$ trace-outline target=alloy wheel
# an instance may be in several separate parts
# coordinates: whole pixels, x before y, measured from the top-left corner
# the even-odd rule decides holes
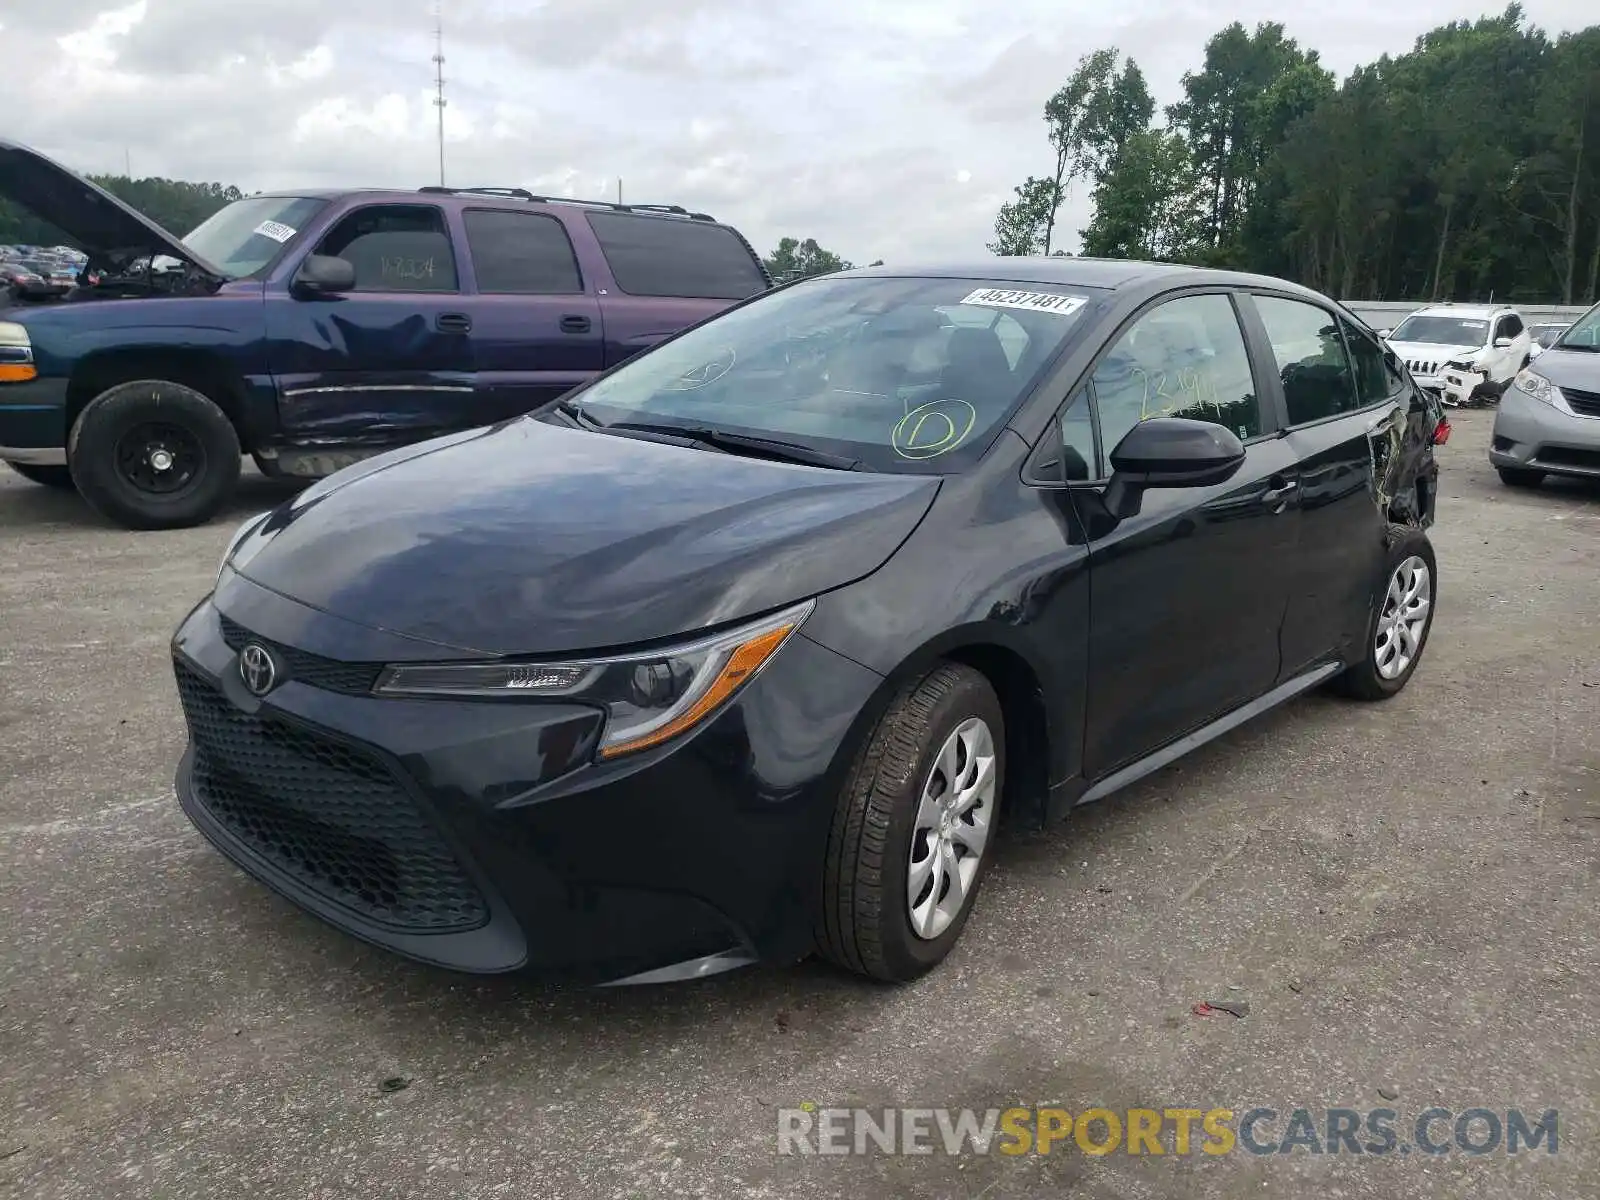
[[[969,897],[990,836],[996,801],[996,758],[994,738],[987,722],[974,716],[960,723],[941,748],[925,781],[912,832],[907,881],[907,901],[912,931],[922,940],[938,938],[960,914]]]
[[[1431,571],[1421,557],[1412,554],[1398,565],[1391,577],[1378,621],[1374,650],[1377,673],[1386,680],[1396,680],[1410,668],[1420,650],[1431,612],[1432,594]]]

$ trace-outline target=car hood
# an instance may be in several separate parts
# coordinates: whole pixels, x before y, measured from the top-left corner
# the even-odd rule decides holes
[[[165,253],[186,261],[220,281],[226,276],[170,233],[99,186],[28,147],[0,140],[0,196],[61,230],[93,256],[116,265],[147,254]]]
[[[529,418],[400,450],[336,474],[273,513],[235,552],[238,573],[263,587],[354,622],[475,652],[533,654],[599,651],[690,634],[845,585],[876,570],[904,542],[930,507],[940,485],[935,476],[871,474],[778,463],[551,425]]]
[[[1402,342],[1391,340],[1387,344],[1402,361],[1436,362],[1441,365],[1451,360],[1473,358],[1484,351],[1484,346],[1466,345],[1445,345],[1434,343],[1420,343]]]
[[[1600,351],[1592,351],[1554,347],[1537,357],[1535,370],[1559,387],[1600,394]]]

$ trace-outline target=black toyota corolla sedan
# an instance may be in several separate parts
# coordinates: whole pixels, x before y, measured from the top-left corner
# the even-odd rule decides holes
[[[330,477],[235,533],[212,593],[185,619],[172,644],[190,740],[176,783],[188,817],[233,862],[350,934],[432,964],[481,973],[527,968],[588,982],[658,982],[819,953],[873,979],[906,981],[941,961],[961,934],[994,853],[997,822],[1042,822],[1111,792],[1267,709],[1324,682],[1369,701],[1395,695],[1418,667],[1435,597],[1433,444],[1441,415],[1362,323],[1325,297],[1275,279],[1148,264],[1071,259],[994,259],[969,268],[851,271],[772,290],[629,360],[541,412],[384,454]]]

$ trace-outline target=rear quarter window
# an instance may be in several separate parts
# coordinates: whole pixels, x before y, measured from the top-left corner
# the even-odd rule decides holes
[[[754,255],[733,230],[716,224],[666,217],[650,217],[619,213],[591,213],[587,219],[610,266],[618,288],[631,295],[646,296],[738,300],[765,290],[768,284]]]

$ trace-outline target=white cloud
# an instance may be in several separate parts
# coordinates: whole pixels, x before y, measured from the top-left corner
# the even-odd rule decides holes
[[[785,235],[812,236],[853,261],[982,257],[997,207],[1023,178],[1049,165],[1040,108],[1085,51],[1111,44],[1137,57],[1160,103],[1176,98],[1182,73],[1199,65],[1206,38],[1229,21],[1279,20],[1337,70],[1409,48],[1418,33],[1465,14],[1456,0],[1349,0],[1337,21],[1290,15],[1274,0],[1232,0],[1222,9],[1193,0],[1128,0],[1100,8],[1051,0],[855,0],[770,0],[757,6],[730,0],[451,0],[446,4],[447,172],[450,183],[522,186],[557,194],[613,197],[620,176],[628,199],[686,204],[734,222],[763,250]],[[305,186],[416,186],[437,180],[430,0],[3,0],[8,71],[0,79],[7,135],[86,171],[120,171],[127,155],[138,173],[236,183],[245,189]],[[1530,18],[1552,32],[1592,21],[1593,0],[1526,0]],[[1085,224],[1088,205],[1079,189],[1060,221],[1070,233]]]

